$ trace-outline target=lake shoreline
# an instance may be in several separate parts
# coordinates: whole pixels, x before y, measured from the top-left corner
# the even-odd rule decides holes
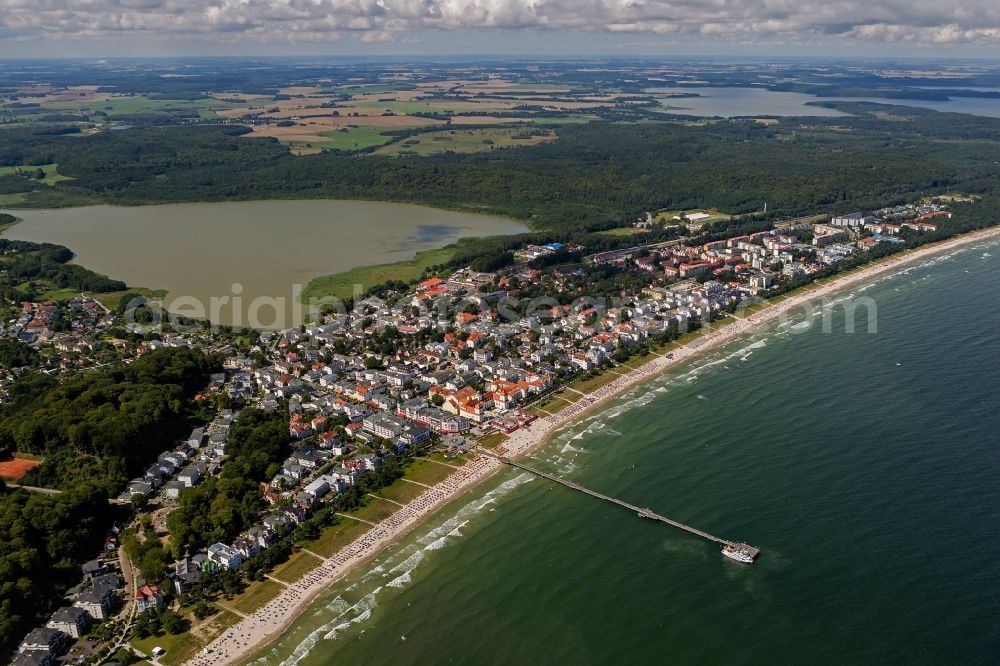
[[[218,666],[244,663],[258,654],[283,633],[318,596],[411,531],[441,508],[506,467],[492,457],[481,456],[468,462],[454,474],[429,489],[284,590],[274,599],[253,614],[239,621],[207,646],[211,652],[185,662],[193,666]],[[828,296],[855,285],[897,270],[918,260],[980,241],[1000,237],[1000,227],[991,227],[896,255],[833,278],[827,283],[804,288],[761,310],[703,334],[601,387],[565,408],[512,433],[496,452],[512,457],[527,455],[548,443],[557,432],[633,388],[660,375],[668,369],[727,343],[818,298]],[[725,535],[736,540],[739,535]]]
[[[308,314],[300,296],[308,284],[314,290],[328,276],[357,270],[359,266],[393,266],[386,278],[392,278],[400,263],[417,278],[420,266],[446,263],[465,239],[517,235],[531,232],[522,222],[511,219],[401,203],[320,199],[296,199],[153,205],[139,208],[108,205],[17,211],[22,223],[5,230],[4,238],[65,246],[74,253],[74,262],[93,271],[133,285],[165,289],[169,296],[162,303],[169,311],[193,320],[204,320],[216,324],[270,330],[299,326]]]

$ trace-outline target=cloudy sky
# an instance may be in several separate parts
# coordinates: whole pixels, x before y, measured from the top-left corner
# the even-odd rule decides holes
[[[0,56],[90,56],[251,54],[518,54],[655,54],[868,55],[1000,57],[1000,0],[0,0]]]

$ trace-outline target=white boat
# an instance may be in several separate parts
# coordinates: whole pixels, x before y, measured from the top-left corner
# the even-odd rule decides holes
[[[753,549],[745,544],[725,544],[722,549],[722,554],[727,557],[736,561],[744,563],[754,563]]]

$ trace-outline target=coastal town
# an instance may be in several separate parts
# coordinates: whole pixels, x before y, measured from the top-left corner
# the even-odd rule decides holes
[[[681,353],[668,345],[688,334],[735,322],[732,331],[746,330],[752,306],[905,247],[949,224],[953,214],[948,201],[923,201],[871,211],[778,222],[764,230],[689,243],[699,226],[699,212],[677,219],[688,231],[672,240],[643,243],[652,215],[641,218],[630,233],[636,244],[598,252],[571,241],[522,246],[497,270],[479,271],[464,267],[428,274],[412,284],[377,290],[355,300],[349,311],[323,313],[299,327],[272,331],[237,331],[205,325],[157,328],[91,295],[3,304],[12,316],[0,323],[0,337],[31,349],[38,356],[32,366],[0,368],[0,404],[16,381],[34,372],[55,378],[132,362],[157,350],[187,348],[218,358],[222,363],[195,397],[207,419],[144,465],[112,499],[126,519],[109,526],[103,549],[81,567],[80,580],[46,622],[26,635],[12,659],[17,666],[51,666],[58,663],[93,664],[119,660],[122,649],[155,664],[173,664],[171,650],[149,645],[205,600],[200,592],[265,560],[278,544],[298,550],[320,514],[340,511],[339,500],[390,461],[426,460],[451,474],[439,484],[420,484],[427,490],[390,516],[395,531],[379,524],[344,551],[315,555],[316,569],[297,580],[276,580],[274,594],[249,612],[226,613],[263,626],[283,621],[295,606],[287,599],[311,596],[399,532],[501,466],[494,458],[478,454],[481,446],[509,456],[522,453],[601,396],[645,376],[696,352],[697,342]],[[197,490],[225,477],[234,459],[234,434],[250,412],[280,419],[287,434],[279,457],[266,461],[267,474],[257,489],[263,508],[248,528],[198,549],[178,552],[177,515],[187,516]],[[202,636],[201,663],[220,663],[236,656],[219,645],[236,640],[231,628]],[[0,466],[9,487],[42,461],[18,454]],[[142,575],[158,568],[130,562],[129,550],[154,548],[165,559],[156,579]],[[219,600],[214,611],[232,609]],[[594,384],[602,375],[615,381]]]

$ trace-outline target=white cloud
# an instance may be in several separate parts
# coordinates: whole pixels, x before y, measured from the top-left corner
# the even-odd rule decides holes
[[[170,39],[231,41],[252,39],[270,42],[331,41],[349,33],[374,42],[392,40],[404,33],[457,30],[568,31],[662,35],[688,35],[735,42],[801,42],[838,36],[866,42],[926,44],[973,44],[996,45],[1000,36],[1000,0],[699,0],[1,0],[0,35],[24,38],[97,38],[124,33]]]

